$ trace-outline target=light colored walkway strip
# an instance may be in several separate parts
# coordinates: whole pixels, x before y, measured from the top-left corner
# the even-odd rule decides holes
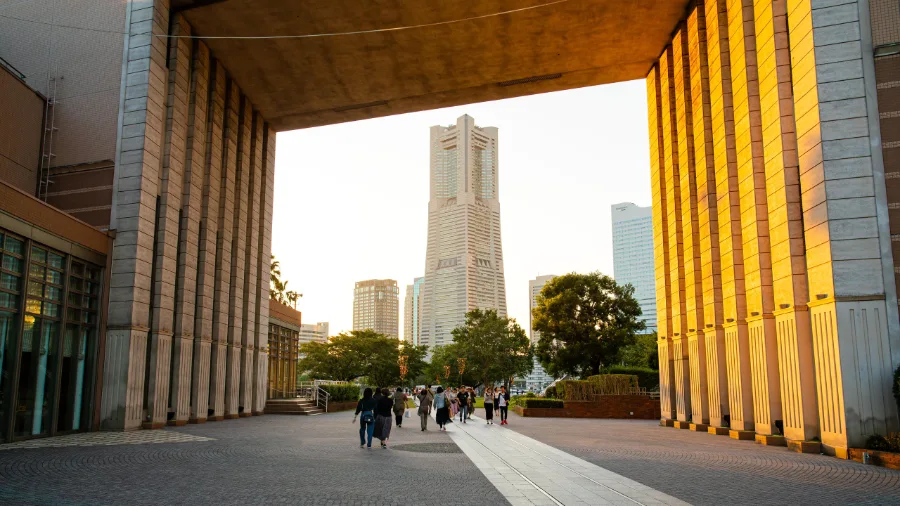
[[[451,438],[512,505],[629,505],[684,505],[689,504],[538,441],[498,425],[487,426],[482,419],[474,417],[466,425],[456,422],[449,425],[447,431]]]

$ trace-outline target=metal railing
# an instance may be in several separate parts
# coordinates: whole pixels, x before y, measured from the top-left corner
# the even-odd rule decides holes
[[[330,394],[324,389],[319,386],[315,386],[315,400],[316,406],[323,409],[327,414],[328,410],[328,405]]]

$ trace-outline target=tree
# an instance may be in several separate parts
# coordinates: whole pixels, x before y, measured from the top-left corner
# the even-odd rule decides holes
[[[657,331],[647,334],[638,334],[634,343],[622,347],[619,351],[617,362],[623,365],[629,366],[646,367],[653,369],[658,369],[659,362],[658,358]]]
[[[435,347],[430,361],[424,369],[425,383],[429,384],[434,383],[436,378],[440,380],[437,382],[444,385],[453,384],[476,385],[481,378],[473,374],[473,369],[468,363],[468,359],[459,345],[455,343]],[[459,371],[460,358],[466,359],[466,365],[461,375]],[[449,378],[445,378],[446,367],[449,367],[450,374]]]
[[[474,309],[466,314],[466,322],[464,326],[458,327],[452,331],[456,353],[466,361],[466,369],[483,384],[487,385],[499,380],[509,384],[514,377],[528,375],[533,367],[533,351],[525,331],[511,318],[499,316],[496,310],[490,309],[486,310]]]
[[[275,300],[281,304],[290,305],[295,309],[297,301],[304,294],[292,291],[287,291],[288,280],[281,280],[280,262],[272,254],[270,264],[270,299]]]
[[[338,334],[325,343],[315,342],[305,343],[300,346],[300,353],[305,355],[298,364],[298,369],[317,379],[329,379],[343,381],[353,381],[365,376],[373,386],[401,385],[399,361],[401,355],[407,356],[407,379],[420,375],[425,366],[424,358],[428,347],[402,343],[397,339],[368,330]]]
[[[614,363],[621,347],[634,343],[636,333],[644,329],[646,325],[637,318],[642,314],[637,300],[633,297],[634,289],[630,284],[618,285],[613,279],[598,272],[587,274],[572,273],[554,278],[545,284],[536,301],[537,305],[532,311],[533,329],[541,333],[537,348],[537,354],[546,371],[553,377],[560,377],[566,374],[584,377],[598,373],[602,365]]]

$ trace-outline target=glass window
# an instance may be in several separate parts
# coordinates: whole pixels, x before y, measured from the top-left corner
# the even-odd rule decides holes
[[[23,345],[19,376],[19,386],[17,394],[17,404],[14,434],[18,437],[49,434],[53,399],[57,373],[56,369],[58,346],[59,323],[51,320],[41,319],[27,314],[24,320]]]

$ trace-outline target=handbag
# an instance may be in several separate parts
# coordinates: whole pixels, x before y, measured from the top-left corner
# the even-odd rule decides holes
[[[370,412],[364,412],[363,414],[362,412],[361,422],[365,424],[369,424],[374,423],[374,415]]]
[[[404,417],[406,418],[410,418],[410,411],[408,410],[407,409],[404,413]]]

